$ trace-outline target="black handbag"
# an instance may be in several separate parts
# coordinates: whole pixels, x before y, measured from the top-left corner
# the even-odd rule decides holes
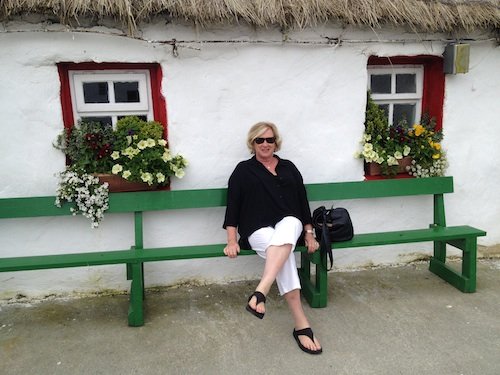
[[[328,254],[330,261],[330,270],[333,265],[333,255],[331,245],[332,242],[338,242],[351,240],[354,234],[352,222],[348,211],[344,208],[339,207],[337,208],[326,209],[325,206],[321,206],[313,211],[312,219],[317,238],[320,244],[320,250]]]

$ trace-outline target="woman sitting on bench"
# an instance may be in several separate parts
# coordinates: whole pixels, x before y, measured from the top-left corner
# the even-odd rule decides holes
[[[292,313],[295,325],[293,335],[299,347],[304,351],[311,354],[319,354],[323,351],[319,342],[314,336],[304,312],[300,297],[300,283],[293,251],[300,236],[305,230],[305,243],[310,253],[314,252],[320,247],[313,234],[310,208],[301,174],[292,162],[280,158],[273,153],[281,147],[281,138],[275,125],[268,122],[259,122],[250,129],[247,138],[247,145],[254,157],[238,164],[229,179],[227,205],[224,226],[227,232],[227,245],[223,251],[229,258],[235,258],[241,249],[237,237],[238,232],[240,236],[240,243],[245,247],[251,247],[260,256],[266,260],[263,275],[254,293],[249,297],[246,310],[260,319],[264,318],[266,296],[269,292],[272,284],[276,280],[280,294],[284,296]]]

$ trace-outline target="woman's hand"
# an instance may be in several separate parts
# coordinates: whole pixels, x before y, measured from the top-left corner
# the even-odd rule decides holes
[[[230,241],[224,249],[224,254],[230,258],[236,258],[240,251],[240,246],[239,246],[237,241]]]
[[[308,253],[313,253],[317,250],[319,249],[319,244],[318,242],[312,233],[306,232],[305,237],[305,243],[308,250]]]
[[[238,253],[240,252],[240,248],[237,239],[237,227],[227,226],[226,230],[227,232],[227,245],[224,249],[224,254],[230,258],[234,258],[237,257]]]

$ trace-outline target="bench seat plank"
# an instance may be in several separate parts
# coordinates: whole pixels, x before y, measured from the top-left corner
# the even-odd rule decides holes
[[[25,270],[34,270],[55,268],[78,267],[114,264],[122,264],[136,261],[136,256],[134,250],[120,250],[116,251],[92,252],[83,253],[43,255],[39,256],[26,256],[20,257],[2,258],[0,264],[0,272],[5,272]]]
[[[357,247],[384,245],[434,241],[448,241],[468,237],[477,237],[487,235],[484,231],[468,226],[439,227],[437,226],[426,229],[409,230],[385,232],[358,234],[354,236],[352,240],[343,242],[335,242],[331,245],[333,249],[339,249]]]

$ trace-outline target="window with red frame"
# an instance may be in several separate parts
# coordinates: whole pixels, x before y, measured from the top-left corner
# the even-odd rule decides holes
[[[420,55],[416,56],[379,57],[371,56],[368,60],[368,88],[371,92],[372,99],[386,111],[390,124],[396,124],[404,118],[410,125],[420,121],[421,115],[426,114],[435,119],[437,130],[442,128],[445,77],[443,71],[443,58],[435,56]]]
[[[134,115],[148,121],[154,120],[162,123],[165,129],[167,124],[166,113],[166,104],[161,92],[162,71],[159,64],[111,63],[57,63],[61,86],[61,98],[64,126],[69,129],[75,124],[82,120],[98,122],[104,126],[108,125],[114,126],[119,119],[125,116]]]

